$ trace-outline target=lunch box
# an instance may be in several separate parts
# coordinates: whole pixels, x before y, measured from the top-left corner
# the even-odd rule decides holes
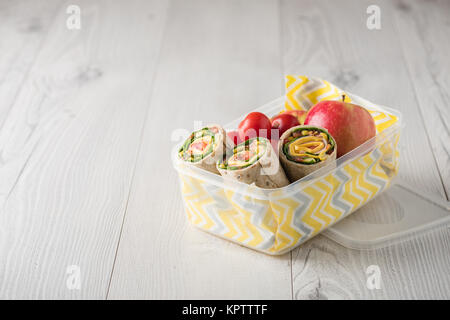
[[[371,244],[381,244],[388,234],[378,229],[379,234],[363,231],[371,225],[353,221],[360,230],[354,231],[351,223],[335,229],[330,228],[381,194],[391,186],[399,168],[399,151],[398,144],[402,126],[402,117],[398,111],[372,103],[360,97],[346,92],[346,101],[362,106],[370,112],[375,121],[377,132],[376,136],[330,164],[285,187],[276,189],[263,189],[235,181],[224,180],[223,177],[185,163],[178,159],[175,147],[172,157],[174,167],[178,172],[182,196],[188,220],[196,227],[222,238],[271,255],[279,255],[289,251],[329,228],[325,235],[346,246],[360,249],[371,248]],[[295,88],[305,100],[303,107],[307,105],[311,106],[320,101],[341,99],[342,90],[325,81],[313,79],[308,79]],[[253,111],[262,112],[270,117],[292,107],[287,94]],[[225,130],[236,130],[242,117],[224,126]],[[365,239],[365,234],[369,234],[373,238]]]

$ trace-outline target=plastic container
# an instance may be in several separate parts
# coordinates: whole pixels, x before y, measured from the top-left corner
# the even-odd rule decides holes
[[[283,188],[267,190],[243,183],[226,181],[220,176],[186,164],[179,160],[175,151],[172,156],[173,164],[179,174],[181,189],[188,220],[195,226],[203,230],[228,240],[271,255],[283,254],[303,243],[346,217],[386,190],[390,185],[398,170],[398,143],[402,125],[400,113],[389,108],[379,106],[352,94],[347,94],[352,102],[366,108],[373,115],[377,128],[377,135],[373,138],[336,161],[336,166],[331,165],[324,167],[301,179]],[[254,110],[272,116],[285,109],[285,96]],[[241,118],[225,126],[225,130],[232,130],[238,127]],[[335,238],[346,234],[337,232]]]
[[[450,227],[450,202],[428,195],[421,191],[413,190],[404,182],[396,179],[388,192],[381,195],[372,203],[360,209],[351,216],[331,227],[322,234],[344,246],[352,249],[365,250],[377,249],[415,238],[426,232],[436,229]],[[383,206],[376,205],[383,202]],[[391,210],[385,210],[387,206]]]

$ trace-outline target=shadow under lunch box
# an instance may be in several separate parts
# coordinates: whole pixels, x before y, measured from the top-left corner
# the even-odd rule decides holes
[[[391,184],[398,171],[398,143],[402,125],[400,113],[392,109],[379,106],[352,94],[347,94],[350,101],[366,108],[374,118],[377,130],[376,136],[345,155],[337,159],[336,163],[323,167],[286,187],[275,189],[265,189],[235,181],[224,180],[223,177],[180,161],[175,153],[172,156],[173,164],[179,175],[182,195],[188,220],[196,227],[220,237],[247,247],[272,255],[279,255],[291,250],[338,222],[386,190]],[[264,113],[270,117],[286,109],[284,96],[255,110]],[[241,119],[237,119],[224,127],[227,131],[236,129]]]

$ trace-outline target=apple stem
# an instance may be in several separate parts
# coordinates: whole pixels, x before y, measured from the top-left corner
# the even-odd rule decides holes
[[[344,94],[342,94],[342,102],[345,102],[345,99],[346,95]]]

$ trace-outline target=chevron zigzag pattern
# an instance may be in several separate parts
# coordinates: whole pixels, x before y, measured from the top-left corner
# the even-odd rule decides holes
[[[290,110],[300,109],[301,110],[308,110],[317,103],[323,100],[340,100],[345,93],[345,102],[352,102],[352,101],[347,93],[341,89],[327,81],[299,75],[287,75],[285,80],[286,92],[285,109]],[[385,113],[375,108],[371,109],[371,106],[364,106],[371,114],[374,119],[376,125],[377,133],[380,133],[398,121],[397,117],[388,113]]]
[[[322,100],[337,100],[342,98],[342,96],[345,92],[327,81],[313,78],[309,78],[305,76],[287,75],[286,78],[286,95],[285,108],[288,110],[293,110],[297,109],[308,110],[317,103]],[[350,96],[346,95],[345,100],[347,102],[351,102]]]
[[[280,195],[275,199],[260,200],[244,195],[238,190],[224,189],[197,178],[179,173],[182,184],[182,193],[188,219],[194,225],[206,231],[250,248],[270,254],[281,254],[293,249],[353,212],[369,201],[387,188],[396,172],[395,166],[387,168],[385,164],[387,160],[394,163],[398,162],[398,151],[395,151],[398,140],[398,134],[390,141],[359,158],[354,160],[344,166],[304,187],[300,186],[298,191],[293,194]]]

